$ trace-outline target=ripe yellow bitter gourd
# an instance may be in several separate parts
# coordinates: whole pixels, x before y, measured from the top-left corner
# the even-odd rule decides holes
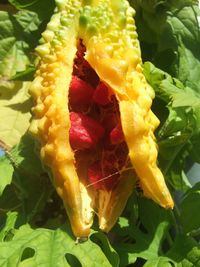
[[[39,58],[36,75],[30,91],[35,101],[35,105],[33,109],[33,118],[30,130],[39,141],[41,148],[40,152],[42,160],[51,170],[56,190],[63,200],[75,236],[82,238],[88,236],[93,220],[94,212],[98,214],[99,220],[99,227],[106,232],[110,230],[121,213],[132,191],[136,179],[138,179],[145,196],[152,199],[160,205],[166,208],[173,208],[173,201],[167,188],[162,174],[157,165],[157,147],[153,133],[160,122],[151,111],[151,106],[154,95],[152,88],[148,85],[142,72],[140,50],[134,20],[134,10],[129,6],[128,1],[111,0],[89,1],[57,0],[55,12],[42,35],[41,44],[36,48]]]

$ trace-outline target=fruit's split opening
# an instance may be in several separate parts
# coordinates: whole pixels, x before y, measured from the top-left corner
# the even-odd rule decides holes
[[[84,173],[87,178],[87,182],[88,186],[92,186],[98,190],[112,190],[117,184],[120,178],[121,174],[127,167],[129,163],[128,150],[124,137],[121,125],[120,118],[119,107],[118,102],[111,88],[108,87],[104,82],[100,80],[97,74],[84,57],[86,50],[81,40],[78,40],[77,51],[74,61],[72,78],[69,90],[69,100],[70,122],[71,123],[69,135],[71,146],[75,153],[76,167],[80,176]]]

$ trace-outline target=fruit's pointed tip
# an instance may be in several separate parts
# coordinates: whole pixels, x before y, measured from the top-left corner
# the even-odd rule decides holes
[[[168,203],[165,208],[168,209],[173,209],[174,207],[174,202],[173,201],[169,203]]]
[[[113,217],[111,221],[111,218],[99,217],[99,229],[105,233],[108,233],[112,228],[116,222],[118,218],[119,217],[114,218]]]
[[[159,205],[166,209],[171,209],[171,211],[174,207],[174,202],[172,198],[170,197],[171,198],[164,203],[158,203]]]
[[[75,224],[78,222],[72,222],[71,220],[71,225],[73,234],[76,238],[76,243],[81,243],[87,240],[90,234],[90,228],[91,224],[93,223],[90,223],[90,225],[83,225],[85,226],[81,225],[82,226]]]
[[[112,227],[108,227],[108,225],[101,225],[100,223],[99,228],[102,232],[107,233],[111,230]]]
[[[75,245],[76,244],[77,245],[84,242],[88,240],[88,239],[87,235],[86,237],[76,237]]]

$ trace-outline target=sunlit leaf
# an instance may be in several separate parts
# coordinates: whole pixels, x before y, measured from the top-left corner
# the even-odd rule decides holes
[[[22,83],[23,82],[1,82],[0,87],[0,138],[3,142],[12,147],[14,145],[18,143],[21,137],[27,130],[29,126],[31,116],[30,112],[32,103],[31,104],[30,96],[28,93],[30,83],[26,82]]]

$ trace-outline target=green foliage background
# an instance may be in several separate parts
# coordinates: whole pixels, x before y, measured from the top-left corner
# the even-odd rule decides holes
[[[173,211],[164,210],[149,200],[143,197],[141,192],[136,188],[118,222],[109,234],[104,234],[94,225],[92,232],[87,242],[76,244],[71,232],[68,220],[61,201],[56,194],[48,176],[40,162],[34,142],[26,132],[29,125],[31,116],[30,111],[32,104],[28,91],[29,86],[35,70],[34,66],[35,58],[34,49],[38,43],[41,34],[53,13],[55,5],[53,0],[11,0],[0,2],[0,144],[6,154],[0,158],[0,267],[31,267],[42,266],[62,267],[66,266],[79,267],[107,267],[111,266],[116,267],[138,266],[151,267],[200,267],[200,217],[199,213],[200,201],[200,173],[196,184],[192,184],[187,175],[188,168],[196,162],[200,163],[200,30],[199,22],[200,14],[196,1],[188,0],[129,0],[130,4],[136,9],[136,21],[144,65],[144,72],[147,80],[155,90],[156,96],[153,106],[153,110],[162,123],[156,133],[159,147],[159,164],[166,178],[172,194],[175,200],[175,207]]]

